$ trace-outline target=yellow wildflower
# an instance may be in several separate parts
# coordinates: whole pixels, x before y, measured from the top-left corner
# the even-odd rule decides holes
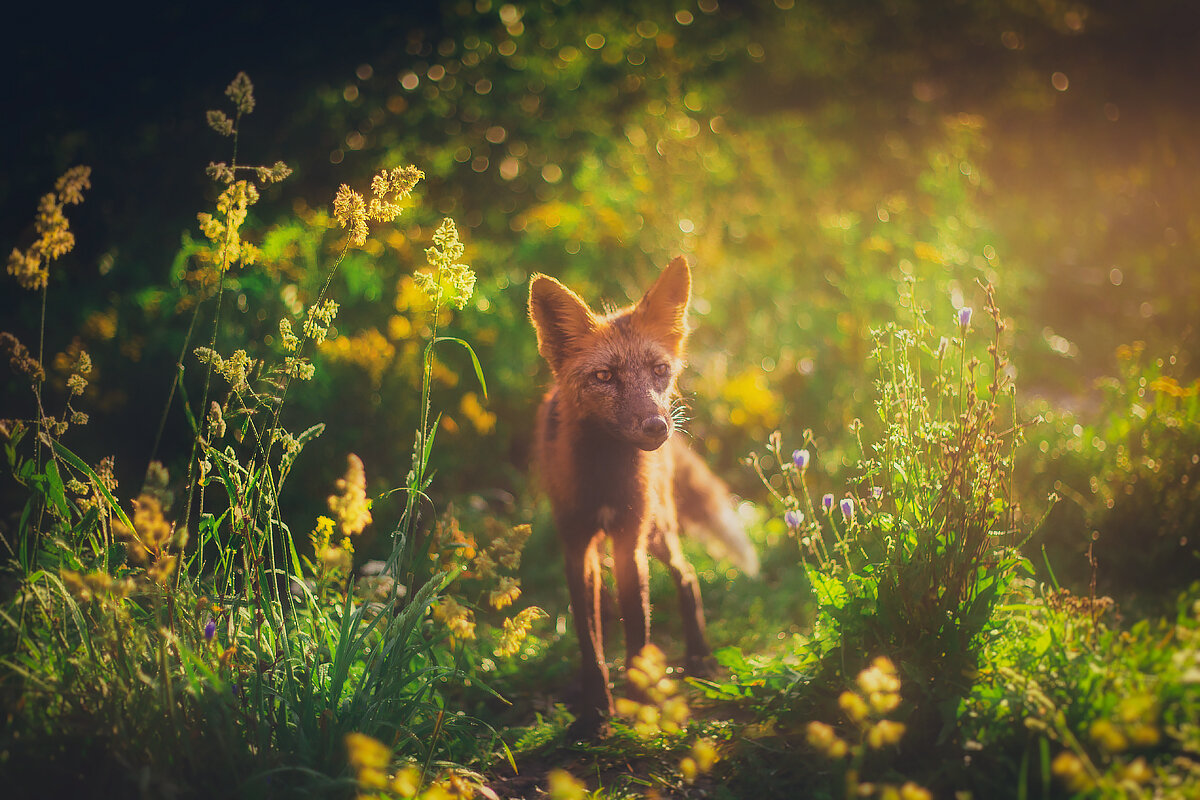
[[[873,749],[879,749],[883,747],[898,744],[905,731],[904,724],[888,720],[881,720],[870,729],[867,734],[867,743]]]
[[[1090,738],[1103,750],[1110,753],[1120,752],[1128,747],[1128,739],[1112,722],[1106,719],[1101,719],[1096,721],[1090,726],[1089,733]]]
[[[83,191],[91,189],[90,177],[91,168],[82,164],[71,168],[57,179],[55,186],[59,201],[66,205],[77,205],[83,202]]]
[[[806,739],[810,746],[827,756],[835,759],[844,757],[847,752],[847,746],[845,741],[839,738],[832,727],[819,721],[813,721],[808,724],[806,732]]]
[[[716,747],[712,741],[705,739],[698,739],[693,745],[692,750],[692,754],[701,772],[708,772],[716,761],[718,756]]]
[[[399,771],[392,780],[391,787],[392,791],[404,798],[411,798],[415,796],[420,789],[420,770],[414,766],[409,765]]]
[[[133,529],[128,528],[119,520],[113,520],[113,531],[118,537],[126,542],[127,554],[131,562],[138,564],[146,564],[152,554],[158,560],[171,537],[172,527],[164,518],[160,500],[151,494],[143,493],[134,502]],[[166,564],[158,570],[166,569]]]
[[[1093,785],[1093,780],[1082,760],[1072,752],[1064,750],[1057,755],[1052,762],[1051,767],[1052,773],[1062,781],[1070,791],[1079,792],[1090,789]]]
[[[930,791],[910,781],[905,783],[900,789],[900,794],[901,800],[932,800],[932,795]]]
[[[339,493],[328,497],[329,508],[334,513],[343,532],[348,535],[360,534],[366,526],[371,523],[370,502],[366,497],[366,487],[365,470],[361,460],[356,454],[349,454],[347,471],[344,477],[339,479],[336,484]]]
[[[849,691],[844,691],[839,697],[839,705],[847,714],[850,718],[856,722],[860,722],[866,719],[869,713],[868,705],[859,694]]]
[[[253,112],[255,105],[255,100],[253,96],[253,86],[245,72],[240,71],[226,89],[225,93],[233,102],[239,114],[247,114]]]
[[[551,800],[583,800],[586,793],[586,786],[580,781],[561,768],[549,771],[548,777],[548,790]]]
[[[367,223],[367,211],[366,204],[362,195],[354,191],[346,184],[341,184],[334,198],[334,215],[343,228],[350,227],[350,242],[356,246],[362,246],[365,242],[368,234]]]
[[[857,682],[864,693],[881,692],[900,692],[900,682],[895,668],[891,661],[882,655],[875,659],[870,667],[861,671],[857,677]]]
[[[426,255],[431,271],[419,271],[413,274],[414,283],[439,307],[450,303],[461,310],[473,293],[476,277],[469,266],[459,262],[466,250],[460,241],[456,226],[452,219],[445,218],[434,233],[432,246],[426,249]]]
[[[16,278],[21,287],[34,290],[44,288],[48,281],[48,263],[74,249],[75,240],[63,211],[65,205],[75,205],[83,201],[83,191],[90,188],[90,167],[76,165],[65,173],[56,181],[56,192],[43,195],[39,201],[35,224],[39,238],[24,252],[14,249],[8,259],[7,271]]]
[[[283,318],[279,322],[280,344],[286,352],[294,352],[298,349],[300,342],[299,338],[294,333],[289,319]]]
[[[388,786],[386,770],[391,758],[390,749],[375,738],[353,731],[345,736],[344,741],[347,751],[347,759],[361,788],[384,789]]]
[[[511,605],[518,599],[521,593],[519,579],[507,576],[502,576],[499,581],[497,588],[489,592],[489,602],[492,607],[499,610]]]
[[[461,605],[452,597],[443,597],[440,602],[433,606],[432,613],[434,618],[446,625],[455,639],[464,640],[475,638],[475,620],[473,611]]]
[[[535,619],[547,616],[543,610],[535,606],[530,606],[520,612],[515,617],[504,619],[501,638],[493,653],[499,657],[509,657],[516,653],[527,636]]]

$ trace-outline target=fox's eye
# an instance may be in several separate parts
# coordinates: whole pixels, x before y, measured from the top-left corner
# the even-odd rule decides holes
[[[612,378],[612,372],[609,370],[603,369],[595,372],[594,375],[595,379],[600,382],[609,382]]]
[[[658,377],[667,377],[670,372],[670,368],[668,364],[664,363],[660,363],[654,367],[653,372]]]

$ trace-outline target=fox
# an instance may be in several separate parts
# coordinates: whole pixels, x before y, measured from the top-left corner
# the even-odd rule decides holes
[[[534,274],[530,281],[528,308],[539,350],[554,378],[540,405],[535,424],[534,457],[562,547],[574,625],[580,649],[580,689],[571,733],[594,734],[615,710],[603,648],[601,558],[606,536],[611,542],[627,662],[647,645],[650,625],[648,555],[666,564],[677,590],[685,642],[685,669],[692,675],[710,674],[712,661],[698,579],[680,546],[680,523],[706,540],[712,550],[728,554],[750,576],[758,572],[757,556],[735,512],[728,488],[683,441],[674,411],[681,406],[678,379],[684,366],[692,276],[686,257],[673,258],[637,304],[598,315],[571,289],[546,274]]]

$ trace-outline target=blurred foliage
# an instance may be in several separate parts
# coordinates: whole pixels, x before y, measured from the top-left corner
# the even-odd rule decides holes
[[[1074,585],[1086,585],[1093,577],[1090,563],[1095,560],[1095,591],[1153,605],[1187,586],[1200,571],[1200,409],[1200,380],[1180,383],[1177,357],[1152,358],[1141,341],[1116,349],[1118,376],[1097,380],[1098,406],[1094,415],[1045,411],[1050,422],[1038,436],[1038,452],[1031,460],[1031,482],[1062,497],[1046,521],[1046,544],[1059,575]]]

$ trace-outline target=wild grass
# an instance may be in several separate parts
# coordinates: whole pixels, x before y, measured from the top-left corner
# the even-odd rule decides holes
[[[444,706],[442,684],[464,679],[453,642],[463,634],[445,610],[452,599],[443,594],[463,566],[426,561],[431,454],[437,422],[429,400],[435,350],[449,342],[467,349],[484,392],[482,370],[467,341],[438,334],[439,315],[469,299],[475,282],[454,224],[447,218],[435,233],[416,281],[427,297],[432,331],[424,343],[420,420],[407,481],[394,490],[403,500],[390,535],[390,554],[365,586],[351,568],[355,539],[374,519],[363,462],[353,453],[310,537],[311,557],[281,514],[279,499],[296,459],[325,429],[319,422],[293,434],[281,422],[286,401],[316,371],[311,356],[335,322],[334,279],[347,252],[366,243],[369,223],[392,222],[422,176],[413,166],[382,172],[375,180],[370,201],[343,185],[334,202],[334,214],[348,231],[300,319],[284,315],[265,357],[220,339],[223,298],[233,269],[251,270],[261,254],[244,227],[260,186],[287,178],[287,166],[249,167],[238,162],[239,130],[255,105],[250,80],[242,73],[226,90],[234,109],[207,115],[211,128],[231,139],[232,161],[208,167],[219,188],[215,211],[198,215],[207,244],[195,250],[187,280],[195,291],[192,332],[206,301],[214,307],[207,346],[184,346],[172,387],[194,436],[182,482],[154,461],[132,507],[118,500],[110,463],[91,466],[62,443],[69,426],[88,421],[71,403],[83,390],[91,360],[78,353],[61,417],[43,411],[41,362],[7,334],[6,347],[33,393],[34,416],[4,423],[8,469],[26,491],[25,510],[11,540],[13,591],[4,612],[6,706],[12,710],[5,754],[23,785],[50,789],[101,784],[119,791],[142,785],[273,792],[302,786],[353,787],[344,773],[349,735],[383,738],[418,767],[414,791],[434,782],[445,749],[489,732],[485,724],[463,719]],[[52,245],[68,236],[57,197],[75,203],[87,171],[73,169],[44,204],[57,214],[29,252],[63,254]],[[500,655],[516,651],[537,610],[504,621]],[[484,551],[515,567],[523,539],[500,532]],[[45,275],[25,256],[23,285],[46,292]],[[494,607],[509,607],[520,593],[512,579],[502,579]],[[186,390],[192,370],[204,376],[196,405]]]

